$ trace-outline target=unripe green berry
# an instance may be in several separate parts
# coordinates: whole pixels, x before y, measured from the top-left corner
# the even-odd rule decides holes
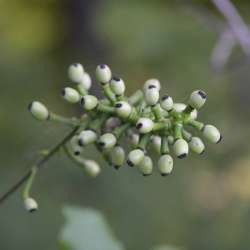
[[[84,72],[81,79],[79,83],[85,90],[89,90],[91,88],[92,82],[90,75],[88,73]]]
[[[213,143],[219,143],[222,139],[222,137],[219,131],[215,126],[211,125],[205,125],[202,131],[204,137],[208,140]]]
[[[201,139],[198,137],[192,137],[190,143],[189,141],[189,146],[192,151],[198,154],[202,154],[205,150],[205,146]]]
[[[161,103],[160,103],[162,108],[167,111],[171,111],[173,108],[173,101],[172,97],[168,96],[169,95],[164,95],[161,99]]]
[[[103,64],[99,65],[98,65],[96,69],[96,76],[97,80],[101,83],[104,84],[108,83],[111,79],[112,75],[112,73],[110,69],[107,65]]]
[[[84,70],[83,66],[79,63],[75,63],[71,65],[70,65],[68,70],[68,74],[70,79],[71,80],[76,83],[79,83],[81,80],[83,76],[84,72]]]
[[[132,147],[137,147],[137,146],[139,142],[140,137],[139,134],[135,133],[131,133],[129,136],[129,141]]]
[[[193,108],[195,109],[199,109],[205,104],[207,96],[205,92],[200,90],[195,90],[197,91],[192,92],[189,98],[188,104]]]
[[[68,87],[64,88],[62,91],[62,95],[64,99],[70,103],[74,103],[72,104],[79,102],[80,98],[80,96],[78,92],[78,91],[75,90],[75,89]]]
[[[139,171],[144,175],[142,176],[148,176],[152,174],[153,168],[153,164],[152,160],[149,156],[145,156],[141,162],[139,163],[138,167]]]
[[[125,159],[125,153],[124,149],[120,146],[116,146],[111,150],[110,155],[111,157],[111,161],[113,165],[116,169],[120,168],[124,163]]]
[[[141,118],[137,121],[136,126],[136,128],[139,132],[140,133],[144,134],[147,133],[151,132],[153,128],[154,124],[154,123],[151,119],[147,118]]]
[[[115,117],[111,117],[107,119],[104,126],[104,132],[112,132],[115,128],[120,126],[121,124],[121,120],[119,118]]]
[[[34,101],[30,103],[28,107],[29,110],[33,116],[34,117],[39,120],[47,120],[49,117],[49,112],[46,106],[40,102],[36,101]]]
[[[151,89],[149,85],[149,88],[145,90],[144,94],[146,103],[149,105],[153,106],[154,105],[158,102],[159,98],[159,91],[158,89],[154,87],[152,88]]]
[[[128,115],[130,115],[132,111],[132,106],[131,108],[130,104],[124,101],[119,101],[121,102],[117,102],[115,105],[117,115],[122,118],[126,118],[130,116]]]
[[[173,110],[176,112],[180,113],[184,111],[186,109],[186,105],[183,103],[174,103],[173,106]]]
[[[88,111],[92,110],[97,107],[98,103],[98,99],[95,96],[91,95],[86,95],[82,97],[80,102],[82,107],[86,110]]]
[[[140,149],[137,149],[130,151],[127,158],[127,164],[132,167],[137,165],[140,164],[144,157],[144,152]]]
[[[189,150],[188,143],[183,139],[177,139],[174,144],[173,147],[174,152],[177,157],[181,159],[186,157],[188,154]]]
[[[70,149],[75,156],[79,156],[82,153],[83,149],[79,144],[79,136],[77,135],[75,135],[71,138],[70,143]]]
[[[173,159],[170,155],[166,154],[165,154],[161,156],[158,161],[157,165],[160,172],[162,176],[164,176],[168,175],[172,172],[173,166]]]
[[[25,199],[24,202],[24,206],[27,211],[32,213],[33,212],[37,211],[38,209],[38,205],[37,203],[33,198],[29,197]]]
[[[124,82],[121,78],[115,77],[113,77],[110,82],[110,85],[111,89],[116,96],[119,96],[124,94],[125,90],[125,86]]]
[[[104,149],[110,149],[114,147],[117,141],[116,137],[111,133],[106,133],[102,135],[101,135],[98,141],[98,144]]]
[[[151,138],[151,143],[152,147],[155,151],[156,153],[160,154],[161,152],[161,140],[162,140],[160,136],[156,135],[153,135]]]
[[[98,163],[92,160],[84,160],[84,168],[87,174],[92,177],[95,177],[100,173],[101,169]]]
[[[151,86],[155,87],[159,92],[161,88],[160,81],[157,79],[149,79],[144,83],[143,90],[145,91],[149,88],[153,87]]]
[[[174,103],[173,105],[173,109],[174,111],[179,113],[183,112],[186,108],[187,106],[185,104],[181,103]],[[198,114],[198,113],[196,109],[193,109],[190,114],[190,119],[196,120],[195,119],[197,118]]]
[[[96,132],[95,132],[92,130],[85,130],[81,132],[78,137],[78,142],[80,146],[85,146],[89,144],[93,143],[97,140],[97,136]]]

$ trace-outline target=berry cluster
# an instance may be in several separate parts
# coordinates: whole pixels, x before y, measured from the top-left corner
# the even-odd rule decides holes
[[[100,99],[88,93],[92,84],[92,80],[81,64],[75,63],[70,66],[68,70],[68,74],[71,81],[75,83],[75,88],[67,87],[62,90],[62,97],[68,102],[72,104],[79,104],[85,113],[79,118],[65,118],[48,110],[44,104],[36,101],[32,102],[29,106],[29,110],[36,119],[41,120],[47,120],[60,122],[78,128],[72,137],[64,146],[65,151],[70,158],[85,169],[86,173],[94,177],[98,175],[101,169],[99,165],[96,161],[90,159],[86,159],[84,155],[84,150],[86,146],[93,144],[108,163],[118,169],[127,163],[128,166],[132,167],[136,166],[139,171],[145,176],[151,175],[153,170],[153,162],[150,156],[154,150],[159,156],[157,163],[157,167],[161,175],[165,176],[171,173],[173,168],[173,159],[170,153],[170,149],[177,158],[182,159],[188,155],[189,149],[198,154],[202,154],[205,149],[203,141],[198,137],[191,134],[185,127],[189,126],[200,132],[204,138],[213,143],[221,142],[222,136],[216,127],[212,125],[206,125],[201,122],[197,121],[198,110],[205,104],[207,96],[205,92],[198,90],[191,93],[187,105],[180,103],[174,103],[173,99],[168,95],[159,96],[161,87],[159,80],[155,79],[150,79],[145,82],[143,90],[139,90],[129,97],[125,96],[125,82],[120,78],[113,75],[109,67],[104,64],[98,65],[96,69],[96,79],[100,84],[105,98]],[[37,204],[26,192],[25,203],[27,210],[32,211],[37,208]],[[127,155],[122,144],[129,148]],[[129,143],[124,143],[125,139]]]

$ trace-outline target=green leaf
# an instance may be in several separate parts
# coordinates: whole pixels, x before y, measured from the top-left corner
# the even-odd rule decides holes
[[[183,250],[183,248],[178,248],[174,246],[168,245],[163,245],[155,247],[151,250]]]
[[[123,246],[114,236],[110,228],[105,219],[101,213],[93,209],[82,209],[70,206],[63,209],[63,213],[66,219],[66,223],[61,231],[59,239],[60,243],[60,249],[63,250],[101,250],[105,249],[112,250],[124,250]]]

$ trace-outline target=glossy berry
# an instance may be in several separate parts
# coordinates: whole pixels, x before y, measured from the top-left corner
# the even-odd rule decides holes
[[[192,137],[190,143],[189,141],[189,146],[192,151],[198,154],[202,154],[205,150],[205,146],[201,139],[198,137]]]
[[[77,135],[75,135],[71,138],[70,143],[70,149],[74,155],[75,156],[80,156],[80,154],[81,154],[83,150],[82,146],[79,145],[79,136]]]
[[[111,133],[106,133],[102,135],[101,135],[98,141],[99,146],[100,146],[104,149],[110,149],[114,147],[117,141],[116,137]]]
[[[129,141],[132,147],[137,147],[139,142],[140,137],[139,134],[135,133],[131,133],[129,136]]]
[[[121,167],[121,165],[122,167],[125,161],[125,153],[124,149],[120,146],[116,146],[111,150],[110,154],[111,158],[111,162],[113,166],[117,169]]]
[[[125,86],[124,82],[121,78],[115,77],[113,77],[110,82],[110,85],[111,89],[116,96],[119,96],[124,94],[125,90]]]
[[[128,103],[124,101],[119,101],[121,102],[117,102],[115,105],[116,112],[118,116],[122,118],[126,118],[129,117],[130,113],[131,115],[132,108],[129,103]]]
[[[34,117],[38,120],[47,120],[49,117],[49,112],[46,106],[40,102],[36,101],[33,101],[33,102],[29,104],[28,108],[31,113],[33,116]]]
[[[111,79],[112,75],[112,73],[110,69],[107,65],[103,64],[99,65],[98,65],[96,69],[96,76],[97,80],[101,83],[104,84],[108,83]]]
[[[70,65],[68,69],[68,73],[70,80],[76,83],[82,82],[81,81],[84,73],[84,69],[83,66],[79,63],[75,63],[71,65]]]
[[[92,110],[97,107],[98,103],[98,99],[95,96],[91,95],[86,95],[82,97],[80,103],[83,108],[88,111]]]
[[[138,166],[138,170],[144,175],[142,176],[148,176],[152,174],[153,170],[153,164],[152,160],[149,156],[145,156],[141,162],[140,162]]]
[[[160,81],[157,79],[149,79],[144,83],[143,90],[146,91],[148,89],[155,88],[159,91],[160,91],[161,87]]]
[[[222,137],[219,131],[215,126],[211,125],[205,125],[202,131],[204,137],[209,141],[213,143],[219,143],[222,139]]]
[[[104,130],[106,132],[111,132],[117,127],[121,125],[121,120],[117,117],[111,117],[107,119],[105,123],[103,131]]]
[[[96,161],[90,160],[85,160],[83,161],[84,167],[84,169],[86,173],[87,174],[92,177],[96,177],[101,171],[101,169],[99,165]]]
[[[149,89],[145,90],[144,94],[145,96],[145,100],[147,104],[152,106],[156,104],[158,102],[159,98],[159,90],[156,88],[147,88]]]
[[[181,159],[186,157],[188,155],[189,149],[188,143],[183,139],[177,139],[174,144],[173,147],[174,152],[177,157]]]
[[[139,132],[140,133],[144,134],[147,133],[151,132],[153,128],[154,124],[154,123],[151,119],[147,118],[141,118],[137,121],[136,126],[136,128]]]
[[[81,79],[79,83],[85,90],[89,90],[91,88],[92,82],[90,75],[88,73],[84,72]]]
[[[160,172],[162,176],[164,176],[168,175],[172,172],[173,166],[173,159],[170,155],[166,154],[165,154],[161,156],[158,161],[157,165]]]
[[[205,104],[207,96],[205,92],[201,90],[197,90],[193,92],[192,92],[189,98],[188,104],[193,108],[195,109],[199,109]]]
[[[78,144],[81,146],[85,146],[89,144],[93,143],[97,140],[97,136],[96,132],[95,132],[92,130],[85,130],[81,132],[78,137]]]
[[[127,158],[127,164],[132,167],[137,165],[140,164],[144,157],[144,152],[140,149],[137,149],[130,151]]]
[[[173,108],[173,101],[172,97],[168,96],[169,95],[165,95],[161,98],[161,102],[160,103],[162,108],[167,111],[171,111]]]
[[[78,91],[75,90],[75,89],[68,87],[64,88],[62,91],[62,95],[64,99],[70,103],[74,104],[75,103],[79,102],[80,98],[80,96],[78,92]]]
[[[32,213],[38,210],[38,205],[37,203],[33,198],[29,197],[30,198],[26,198],[24,201],[24,206],[27,211]]]

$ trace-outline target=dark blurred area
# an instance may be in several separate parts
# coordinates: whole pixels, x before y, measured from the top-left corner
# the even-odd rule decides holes
[[[23,207],[20,192],[14,195],[0,207],[0,250],[22,249],[51,250],[58,249],[57,242],[58,233],[64,221],[61,211],[65,204],[77,205],[81,207],[92,207],[102,212],[107,219],[115,234],[129,250],[149,250],[153,245],[168,244],[192,250],[248,250],[250,245],[250,159],[249,152],[250,126],[249,95],[250,91],[249,56],[247,48],[248,34],[244,33],[246,40],[245,45],[234,31],[230,34],[230,23],[214,3],[219,1],[192,1],[92,0],[45,0],[41,1],[29,0],[0,1],[0,80],[1,84],[0,127],[0,193],[4,192],[32,163],[39,155],[39,151],[55,144],[69,130],[61,125],[39,122],[32,119],[26,108],[30,101],[36,99],[42,101],[53,111],[69,116],[80,115],[80,108],[64,103],[60,95],[60,90],[70,84],[67,78],[67,66],[73,62],[80,62],[93,75],[96,65],[100,63],[107,63],[115,73],[125,80],[129,94],[141,87],[148,78],[159,78],[163,87],[163,92],[170,94],[176,102],[185,102],[190,93],[195,89],[204,89],[208,95],[208,102],[200,114],[200,119],[217,126],[222,132],[224,140],[220,145],[207,145],[206,153],[201,156],[193,155],[184,161],[176,160],[173,174],[167,178],[160,177],[156,172],[150,178],[144,178],[134,169],[124,167],[118,172],[105,164],[95,150],[90,150],[86,153],[102,162],[103,172],[96,180],[88,177],[62,154],[54,157],[40,173],[32,191],[39,201],[40,211],[33,215],[27,214]],[[250,1],[231,1],[247,27],[250,22]],[[224,44],[220,39],[227,28],[229,33]],[[93,85],[93,93],[99,94],[100,87]]]

